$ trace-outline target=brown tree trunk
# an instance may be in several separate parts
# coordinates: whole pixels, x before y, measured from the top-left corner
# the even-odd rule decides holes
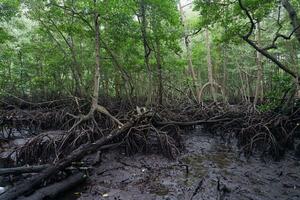
[[[151,104],[152,102],[152,80],[152,73],[149,62],[149,58],[150,56],[151,50],[149,47],[147,40],[147,25],[146,12],[146,8],[145,1],[143,0],[140,1],[141,27],[142,39],[144,50],[144,60],[147,72],[148,78],[148,90],[147,95],[148,93],[147,100],[147,104]]]
[[[250,100],[251,94],[254,94],[252,93],[251,92],[250,83],[248,73],[245,73],[246,86],[247,92],[247,99],[250,104],[251,100],[251,98]]]
[[[209,30],[207,29],[206,28],[205,33],[206,39],[205,37],[207,52],[207,59],[208,75],[208,79],[210,83],[211,88],[211,92],[213,99],[214,102],[218,101],[217,100],[216,94],[213,82],[214,82],[213,75],[213,69],[211,55],[211,48],[210,39]]]
[[[189,42],[190,44],[189,38],[190,37],[185,34],[184,35],[184,40],[186,51],[187,57],[188,69],[188,73],[192,79],[193,90],[194,96],[195,94],[197,98],[199,96],[199,92],[200,90],[197,86],[197,82],[196,84],[197,79],[193,65],[192,58],[191,50],[190,47]],[[183,7],[181,4],[180,0],[178,3],[179,5],[179,9],[181,18],[181,22],[185,32],[187,31],[185,27],[186,27],[185,25]],[[201,71],[197,72],[200,73],[200,72]]]
[[[19,50],[18,56],[19,54],[20,69],[21,69],[20,72],[20,81],[21,83],[25,80],[22,79],[24,79],[24,75],[23,71],[24,69],[23,54],[21,50]],[[25,96],[25,90],[23,84],[21,85],[22,95],[24,98]]]
[[[121,89],[121,86],[119,78],[117,72],[115,75],[115,81],[114,85],[116,98],[119,99],[120,99],[121,95],[120,93]]]
[[[158,36],[156,39],[156,61],[158,73],[158,102],[161,106],[163,103],[163,91],[162,74],[162,67],[161,60],[160,43]]]
[[[82,86],[82,77],[79,62],[77,61],[77,57],[76,53],[75,46],[72,35],[70,38],[71,42],[70,43],[70,49],[72,57],[72,67],[74,75],[75,81],[75,95],[79,96],[83,96],[84,94]]]
[[[295,36],[299,42],[300,44],[300,23],[299,19],[297,15],[297,13],[293,6],[291,4],[289,0],[281,0],[282,4],[288,13],[291,21],[291,23],[295,32]]]
[[[223,74],[222,85],[224,92],[224,93],[227,97],[227,48],[226,50],[227,45],[224,45],[222,49],[223,51]]]
[[[95,39],[95,63],[96,63],[94,71],[94,83],[92,99],[92,104],[89,113],[86,115],[74,116],[74,117],[79,119],[71,128],[69,131],[73,130],[76,127],[81,123],[90,119],[94,116],[94,112],[97,111],[108,116],[120,126],[124,125],[116,118],[110,114],[108,110],[104,107],[98,104],[99,96],[100,73],[100,69],[101,65],[100,60],[100,31],[99,14],[97,10],[96,3],[97,0],[94,0],[94,9],[95,7],[94,15],[94,19]]]
[[[244,83],[244,80],[240,67],[238,67],[239,75],[241,83],[241,89],[240,87],[242,98],[243,100],[247,102],[248,101],[247,98],[246,91],[246,87]]]
[[[255,107],[259,99],[261,102],[263,99],[263,79],[262,81],[263,75],[263,70],[262,55],[257,51],[256,51],[257,73],[257,80],[256,84],[255,95],[253,104]],[[260,46],[261,44],[261,40],[260,25],[261,24],[257,23],[257,31],[255,37],[258,45]]]
[[[94,71],[94,87],[92,99],[92,109],[96,107],[98,104],[99,92],[100,74],[100,43],[99,39],[100,37],[100,33],[99,26],[100,28],[99,21],[99,15],[97,11],[95,11],[94,18],[95,36],[95,63],[96,63]],[[94,0],[95,6],[96,9],[96,0]]]
[[[72,67],[74,71],[75,79],[75,95],[80,97],[84,95],[82,84],[82,75],[79,62],[78,63],[77,57],[77,53],[72,31],[69,35],[69,37],[70,41],[66,41],[70,49],[71,54],[73,62],[72,65],[73,65]],[[72,13],[71,18],[71,26],[73,26],[75,17],[74,14],[75,13]],[[71,2],[73,7],[75,2],[74,1],[76,0],[72,0]],[[67,14],[66,12],[65,14]]]

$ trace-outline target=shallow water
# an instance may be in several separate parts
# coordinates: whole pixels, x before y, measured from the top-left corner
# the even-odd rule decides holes
[[[103,154],[101,163],[95,168],[90,176],[90,181],[83,187],[81,186],[65,196],[61,196],[61,199],[78,199],[82,200],[101,199],[114,200],[118,199],[145,200],[175,199],[182,200],[186,199],[203,200],[270,200],[278,199],[283,200],[293,200],[300,199],[300,163],[291,153],[286,155],[284,159],[279,162],[271,160],[263,161],[257,156],[253,156],[248,160],[239,155],[238,151],[234,144],[227,143],[217,138],[213,138],[210,134],[205,134],[199,129],[193,132],[184,136],[186,148],[175,161],[169,160],[159,155],[145,155],[139,154],[129,157],[125,156],[122,152],[116,150]],[[95,157],[91,155],[85,159],[91,160]]]

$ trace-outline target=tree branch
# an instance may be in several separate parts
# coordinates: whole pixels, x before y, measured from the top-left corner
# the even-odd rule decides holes
[[[291,21],[291,23],[295,32],[295,35],[297,39],[299,42],[300,44],[300,31],[299,26],[300,28],[300,23],[295,9],[294,8],[290,3],[289,0],[281,0],[282,4],[288,13]]]
[[[250,45],[260,53],[277,65],[277,66],[290,75],[295,78],[298,78],[298,74],[288,68],[282,63],[272,55],[264,48],[261,48],[250,39],[250,37],[252,34],[255,27],[255,24],[253,19],[250,13],[247,9],[242,3],[242,0],[238,0],[239,2],[240,7],[245,13],[249,20],[251,24],[250,29],[246,35],[242,36],[241,37]]]
[[[237,1],[239,2],[239,5],[241,8],[245,13],[250,21],[251,25],[249,30],[247,34],[244,36],[243,37],[243,38],[247,38],[248,39],[252,34],[255,27],[255,24],[253,18],[252,19],[250,12],[246,9],[247,8],[243,6],[245,5],[243,5],[241,0]]]

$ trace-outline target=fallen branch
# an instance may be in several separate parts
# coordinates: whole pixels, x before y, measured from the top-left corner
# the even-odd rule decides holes
[[[48,165],[39,165],[35,166],[26,166],[10,168],[0,168],[0,175],[16,174],[31,173],[35,173],[40,172],[50,166]]]
[[[194,200],[193,199],[197,194],[197,192],[198,194],[203,184],[204,178],[202,178],[199,182],[193,193],[192,198],[191,196],[190,200]]]
[[[43,181],[72,164],[72,162],[77,161],[81,159],[86,155],[93,152],[97,151],[100,147],[107,144],[111,141],[119,136],[124,132],[128,130],[133,125],[134,121],[129,121],[120,128],[115,129],[108,135],[104,136],[98,140],[94,143],[89,143],[82,145],[65,158],[60,160],[54,165],[52,165],[37,175],[32,177],[32,178],[17,185],[10,189],[6,192],[0,196],[0,200],[12,200],[39,187],[43,182]]]
[[[86,180],[87,176],[82,173],[78,173],[78,174],[73,175],[62,181],[49,186],[43,188],[36,191],[36,192],[29,196],[28,197],[18,198],[20,200],[41,200],[47,198],[53,199],[54,198],[60,193],[61,193],[81,183]]]
[[[227,121],[233,120],[230,118],[223,118],[223,119],[205,120],[201,120],[186,122],[180,122],[174,121],[162,122],[156,121],[154,122],[158,125],[164,126],[165,125],[171,125],[186,126],[190,126],[199,125],[207,123],[215,123]]]

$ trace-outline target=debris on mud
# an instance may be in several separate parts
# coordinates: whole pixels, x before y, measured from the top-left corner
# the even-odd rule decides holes
[[[121,199],[126,199],[126,195],[134,195],[136,189],[137,197],[131,196],[130,199],[138,199],[138,195],[145,195],[142,199],[164,197],[179,199],[198,199],[201,193],[203,199],[208,199],[216,195],[221,199],[226,199],[229,194],[235,194],[237,185],[230,183],[225,179],[231,178],[238,179],[241,175],[233,176],[232,172],[239,170],[244,173],[246,163],[241,164],[236,154],[248,158],[255,151],[261,152],[263,158],[269,159],[268,155],[276,159],[282,158],[286,151],[290,149],[297,143],[296,139],[299,134],[299,125],[297,120],[300,116],[300,108],[295,108],[287,114],[272,112],[261,113],[244,106],[231,106],[218,104],[185,106],[185,105],[132,110],[129,108],[122,111],[115,110],[116,106],[111,106],[110,110],[120,121],[119,125],[109,118],[98,113],[91,119],[79,124],[74,128],[76,120],[70,112],[77,114],[78,110],[73,104],[67,104],[62,108],[48,109],[25,110],[15,109],[2,111],[1,122],[2,131],[1,146],[5,150],[0,156],[5,160],[1,167],[5,167],[2,184],[6,187],[0,199],[34,198],[55,197],[53,196],[39,196],[45,188],[51,188],[53,194],[61,193],[61,188],[69,188],[82,182],[82,174],[89,176],[88,182],[92,183],[94,177],[104,182],[96,182],[98,189],[90,192],[106,198],[110,196],[117,198],[114,194],[124,195]],[[228,143],[236,140],[236,144],[230,144],[223,148],[223,144],[219,144],[210,149],[204,146],[211,146],[214,142],[204,143],[200,141],[192,142],[194,136],[188,133],[197,129],[200,125],[203,129],[200,133],[205,132]],[[21,139],[20,144],[12,145],[17,139]],[[116,177],[113,173],[123,173],[125,177],[121,174]],[[260,196],[252,189],[251,194]],[[253,169],[261,164],[255,162]],[[238,194],[232,196],[239,200]],[[198,134],[199,139],[206,138]],[[191,141],[195,146],[188,146]],[[87,162],[83,160],[92,156]],[[234,164],[236,168],[229,168]],[[115,185],[109,184],[116,181]],[[125,157],[133,154],[133,157]],[[137,158],[141,160],[131,161]],[[104,163],[110,164],[111,168]]]

